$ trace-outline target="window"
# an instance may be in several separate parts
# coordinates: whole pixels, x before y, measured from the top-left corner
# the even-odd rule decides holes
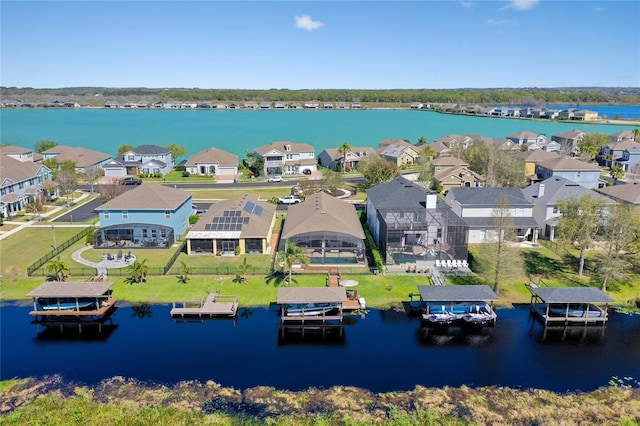
[[[128,211],[122,211],[122,219],[128,219]]]
[[[171,211],[165,211],[165,219],[170,220],[171,218]]]
[[[104,211],[103,214],[104,219],[108,220],[109,218],[110,220],[110,212],[108,211]]]
[[[554,206],[553,209],[553,214],[558,214],[559,212],[559,208],[556,206]]]
[[[134,161],[135,159],[134,155],[128,155],[127,158],[128,161]]]

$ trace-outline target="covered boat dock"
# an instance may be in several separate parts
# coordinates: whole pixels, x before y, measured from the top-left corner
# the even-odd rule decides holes
[[[100,318],[109,312],[115,305],[116,300],[113,296],[111,289],[113,282],[97,282],[45,282],[27,294],[28,297],[32,297],[34,310],[29,314],[38,317],[69,317]]]
[[[607,305],[615,301],[598,289],[591,287],[564,287],[560,288],[540,287],[536,285],[526,285],[531,293],[531,311],[537,315],[545,326],[550,325],[571,325],[604,324],[608,321]]]
[[[428,286],[418,286],[421,302],[422,319],[430,323],[442,324],[462,323],[484,325],[494,325],[498,317],[489,303],[499,298],[488,285]]]
[[[278,288],[277,303],[280,306],[282,322],[295,322],[299,323],[312,322],[328,323],[333,325],[342,323],[343,317],[342,303],[347,302],[347,295],[344,287],[308,287],[304,288]]]

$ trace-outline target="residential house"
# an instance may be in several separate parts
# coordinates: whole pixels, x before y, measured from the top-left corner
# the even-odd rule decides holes
[[[525,145],[535,143],[539,145],[544,144],[547,138],[544,134],[539,134],[527,131],[522,131],[509,135],[505,137],[512,142],[517,145]]]
[[[587,194],[589,194],[608,203],[611,201],[589,189],[567,179],[555,176],[534,184],[523,189],[522,192],[533,201],[534,205],[533,215],[539,230],[539,236],[554,242],[555,234],[555,228],[561,215],[559,208],[559,204],[560,200],[564,200],[574,197],[578,199]]]
[[[465,148],[472,143],[478,142],[483,143],[489,147],[501,150],[520,151],[521,149],[517,144],[510,140],[505,138],[500,138],[488,137],[481,135],[476,135],[470,134],[465,136],[465,141],[471,141],[471,143],[466,143]]]
[[[279,250],[284,250],[286,244],[289,240],[300,247],[304,248],[311,264],[365,264],[365,235],[354,205],[323,192],[319,192],[309,196],[301,203],[289,206],[286,219],[281,233]]]
[[[525,175],[529,180],[534,181],[540,180],[536,173],[536,165],[540,162],[548,160],[553,160],[559,158],[558,154],[554,152],[550,152],[542,150],[532,150],[523,152],[516,154],[524,161],[525,167]]]
[[[186,171],[193,175],[213,176],[217,182],[232,182],[238,178],[238,156],[234,154],[212,147],[207,149],[194,154],[189,158],[185,164]]]
[[[451,155],[452,150],[457,146],[461,145],[463,149],[466,149],[469,145],[473,143],[473,137],[467,136],[458,135],[454,134],[455,135],[448,135],[434,140],[430,147],[440,156]]]
[[[52,180],[52,175],[51,170],[47,167],[41,164],[26,160],[22,161],[15,158],[16,154],[13,153],[15,147],[3,147],[0,151],[0,212],[6,217],[10,217],[16,215],[19,211],[23,210],[26,204],[33,202],[41,197],[43,192],[42,183],[47,180]],[[6,148],[10,149],[5,153]]]
[[[457,187],[480,187],[484,186],[485,178],[470,169],[467,163],[456,157],[439,157],[431,161],[433,169],[433,181],[434,187],[442,187],[441,192],[445,194],[452,188]]]
[[[563,120],[570,120],[589,121],[598,120],[598,113],[594,111],[584,110],[579,110],[574,108],[570,108],[572,109],[561,110],[558,115],[558,119]]]
[[[347,153],[345,157],[339,148],[329,148],[322,151],[318,156],[318,162],[323,167],[338,171],[342,171],[343,169],[350,170],[357,168],[358,163],[365,158],[376,153],[376,150],[372,147],[352,147]]]
[[[388,182],[379,184],[367,190],[366,210],[367,224],[385,262],[390,265],[419,261],[435,263],[435,260],[458,259],[468,259],[467,238],[468,227],[435,192],[429,191],[423,187],[404,178],[400,177]]]
[[[155,174],[165,175],[174,169],[174,160],[172,157],[171,151],[166,148],[155,145],[141,145],[102,165],[106,176],[147,175],[157,175]]]
[[[100,168],[112,159],[111,155],[82,147],[73,147],[62,145],[58,145],[43,152],[42,155],[44,159],[54,158],[60,162],[69,161],[73,161],[76,165],[76,172],[82,173],[83,172],[91,167]]]
[[[620,165],[625,171],[629,171],[636,164],[640,161],[640,143],[635,142],[633,139],[622,139],[618,141],[609,143],[601,147],[600,153],[597,158],[600,165],[604,167],[612,167],[615,165]]]
[[[544,180],[554,176],[563,177],[588,188],[592,189],[597,188],[603,184],[600,180],[600,170],[597,164],[588,163],[572,158],[564,158],[558,157],[554,159],[546,159],[538,162],[535,167],[536,173],[540,179]]]
[[[150,248],[169,248],[187,231],[189,224],[189,216],[193,214],[192,195],[184,190],[171,188],[157,183],[145,183],[112,199],[96,209],[99,215],[100,227],[96,234],[96,247],[107,248],[141,247]]]
[[[451,188],[444,200],[452,209],[468,226],[468,243],[487,243],[495,240],[496,234],[494,229],[495,211],[500,202],[504,198],[508,201],[510,208],[509,215],[513,220],[513,225],[519,240],[528,240],[535,241],[537,224],[533,216],[534,205],[523,193],[522,189],[513,187],[489,188]]]
[[[314,147],[305,143],[296,143],[285,141],[277,141],[258,148],[253,152],[264,159],[264,173],[268,175],[271,174],[276,174],[280,175],[285,174],[299,174],[306,170],[317,171],[317,164]]]
[[[598,189],[599,192],[615,200],[640,206],[640,182],[633,182],[635,183],[621,184],[605,187]]]
[[[405,165],[410,165],[416,163],[422,148],[414,145],[408,142],[396,139],[387,139],[380,142],[378,152],[381,156],[387,160],[395,163],[399,167]]]
[[[608,135],[609,139],[613,142],[619,142],[625,140],[635,140],[633,131],[629,130],[625,130],[627,131],[622,131],[618,132]]]
[[[553,134],[551,140],[556,142],[560,144],[560,151],[569,154],[575,154],[578,149],[578,143],[585,134],[585,132],[578,130],[571,130],[573,131],[563,132]]]
[[[219,201],[209,208],[187,234],[187,254],[215,254],[224,255],[247,254],[273,254],[273,248],[271,242],[273,238],[273,228],[276,216],[276,205],[260,201],[257,195],[246,194],[232,199]]]

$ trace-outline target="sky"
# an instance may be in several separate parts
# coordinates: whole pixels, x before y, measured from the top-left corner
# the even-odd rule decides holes
[[[640,87],[640,1],[527,0],[463,1],[172,1],[0,1],[0,85],[10,87],[58,88],[63,87],[120,87],[250,89],[421,89],[602,86],[607,87]]]

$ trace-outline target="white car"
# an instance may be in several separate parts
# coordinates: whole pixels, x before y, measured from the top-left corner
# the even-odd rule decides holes
[[[268,178],[268,182],[283,182],[283,180],[282,176],[278,175],[276,175]]]
[[[287,204],[287,205],[300,203],[301,201],[300,199],[292,195],[288,195],[278,199],[278,203],[281,204]]]

